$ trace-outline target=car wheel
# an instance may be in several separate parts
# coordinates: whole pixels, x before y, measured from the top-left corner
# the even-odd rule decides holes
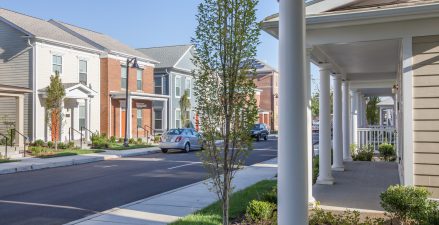
[[[267,141],[268,137],[268,135],[265,135],[264,137],[264,141]]]
[[[162,153],[167,153],[168,151],[168,149],[161,149]]]
[[[256,140],[258,143],[260,140],[260,135],[257,135]]]
[[[190,144],[188,143],[186,143],[184,148],[184,152],[186,153],[190,152]]]

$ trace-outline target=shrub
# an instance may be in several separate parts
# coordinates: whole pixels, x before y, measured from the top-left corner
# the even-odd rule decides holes
[[[47,151],[46,148],[45,148],[41,146],[33,146],[28,149],[32,152],[32,155],[39,155],[46,152]]]
[[[58,148],[59,149],[66,149],[67,148],[67,144],[66,144],[62,142],[60,142],[60,144],[59,142],[57,146]]]
[[[319,174],[319,156],[315,156],[314,158],[313,156],[313,162],[312,160],[313,165],[312,172],[313,172],[312,176],[312,180],[313,184],[315,184],[318,176]]]
[[[124,138],[118,138],[118,142],[121,143],[123,143],[124,142]]]
[[[137,138],[137,144],[139,144],[139,145],[143,143],[143,142],[142,138]]]
[[[159,143],[161,139],[161,135],[157,135],[155,136],[154,137],[153,142],[155,143]]]
[[[393,145],[388,143],[384,143],[380,145],[379,146],[379,150],[380,156],[383,160],[388,161],[394,161],[395,159],[396,154],[395,149]]]
[[[434,223],[428,223],[428,221],[437,221],[438,217],[438,203],[428,199],[429,193],[426,189],[421,187],[405,186],[396,185],[390,187],[384,192],[380,194],[381,202],[381,206],[394,218],[396,218],[405,223],[416,222],[420,224],[436,224]]]
[[[271,202],[269,203],[277,204],[277,185],[275,185],[272,189],[272,190],[266,193],[262,196],[262,200],[266,202]]]
[[[259,223],[263,222],[265,224],[276,224],[276,219],[275,221],[276,215],[276,206],[274,203],[262,201],[254,200],[252,200],[247,207],[246,212],[246,219],[251,223]]]
[[[108,140],[104,134],[101,135],[97,134],[92,134],[91,140],[92,142],[92,148],[98,149],[107,148],[108,148]]]
[[[135,144],[136,142],[134,138],[130,138],[129,140],[129,144]]]
[[[110,143],[116,143],[116,137],[115,136],[111,136],[109,140]]]
[[[71,141],[67,143],[66,146],[67,149],[71,149],[75,148],[75,146],[74,142]]]
[[[360,213],[357,211],[351,211],[347,210],[340,214],[334,214],[331,212],[327,212],[320,208],[316,206],[312,211],[309,217],[309,224],[312,225],[349,225],[353,224],[358,225],[381,225],[385,224],[385,220],[381,218],[376,218],[372,219],[367,217],[362,221],[360,218]]]
[[[371,145],[365,145],[358,149],[357,149],[355,154],[352,155],[353,160],[356,161],[372,161],[373,156],[374,152],[373,146]]]
[[[41,147],[45,145],[45,142],[43,140],[40,139],[36,140],[33,144],[34,146],[38,146]]]
[[[47,144],[48,149],[49,148],[53,148],[54,147],[54,143],[52,141],[48,141]]]

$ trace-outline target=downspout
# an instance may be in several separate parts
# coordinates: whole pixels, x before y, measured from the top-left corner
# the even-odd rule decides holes
[[[167,122],[167,127],[163,128],[167,131],[169,127],[170,129],[171,117],[171,108],[173,101],[172,102],[171,89],[171,78],[170,73],[167,68],[166,70],[165,68],[165,72],[166,76],[168,76],[168,90],[169,101],[167,103],[167,107],[168,107],[166,111],[167,111],[167,116],[166,114]]]

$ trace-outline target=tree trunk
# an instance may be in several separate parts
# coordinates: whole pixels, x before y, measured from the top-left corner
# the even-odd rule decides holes
[[[228,178],[229,176],[228,169],[226,169],[224,173],[223,193],[223,205],[222,203],[223,209],[223,225],[228,225],[229,223],[229,184]]]

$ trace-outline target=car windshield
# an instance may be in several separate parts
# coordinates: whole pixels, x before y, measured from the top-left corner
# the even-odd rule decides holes
[[[253,128],[253,130],[259,130],[263,128],[262,124],[255,124]]]
[[[182,134],[183,130],[184,129],[172,129],[168,131],[167,134],[168,135],[178,135]]]

